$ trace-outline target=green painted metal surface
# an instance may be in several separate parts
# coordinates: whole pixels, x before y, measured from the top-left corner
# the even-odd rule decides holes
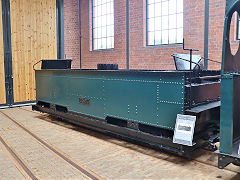
[[[232,152],[232,148],[233,128],[233,75],[222,75],[221,82],[221,105],[220,116],[221,114],[220,121],[220,152],[222,153],[231,154]]]
[[[223,153],[232,155],[233,137],[233,133],[234,135],[233,128],[234,123],[233,125],[234,120],[233,117],[234,85],[234,76],[240,75],[239,74],[239,70],[236,69],[237,65],[235,61],[240,59],[234,59],[234,57],[231,53],[230,46],[230,29],[231,19],[234,12],[237,11],[240,15],[240,0],[227,0],[226,3],[226,12],[224,26],[223,42],[222,61],[222,68],[221,72],[222,76],[221,81],[221,100],[220,123],[220,152]]]
[[[154,72],[150,71],[140,71],[136,72],[132,71],[98,71],[76,70],[67,71],[61,70],[56,71],[52,70],[43,70],[39,71],[36,71],[36,77],[37,101],[42,101],[67,107],[69,111],[80,113],[103,119],[105,119],[107,116],[132,121],[173,130],[175,126],[176,117],[177,113],[184,114],[184,85],[185,81],[184,72],[165,72],[158,71]],[[89,105],[84,105],[79,102],[79,98],[85,98],[89,99]]]

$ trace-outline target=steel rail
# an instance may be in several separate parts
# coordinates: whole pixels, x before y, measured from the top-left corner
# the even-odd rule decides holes
[[[54,147],[41,138],[35,134],[30,130],[28,129],[14,118],[11,117],[5,113],[1,111],[0,112],[0,113],[6,117],[14,123],[21,128],[27,133],[33,137],[35,139],[46,147],[53,152],[62,159],[76,169],[83,175],[87,178],[89,178],[93,180],[101,180],[102,178],[93,172],[86,168],[81,165],[80,165],[76,162],[75,162],[68,157],[62,152],[58,150]]]
[[[2,137],[0,134],[0,141],[7,153],[10,159],[12,159],[14,164],[16,164],[16,166],[19,170],[25,177],[25,178],[29,179],[29,178],[33,180],[38,180],[38,179],[34,174],[25,164],[20,158],[13,150],[8,144]],[[26,172],[27,176],[25,174]]]

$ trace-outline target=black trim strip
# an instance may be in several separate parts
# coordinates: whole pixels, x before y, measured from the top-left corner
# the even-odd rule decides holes
[[[60,59],[64,59],[64,7],[63,0],[56,0],[56,19],[57,35],[57,58]]]
[[[10,1],[8,0],[2,0],[2,17],[3,35],[4,54],[4,59],[5,77],[5,81],[6,99],[6,103],[7,105],[11,105],[14,103],[13,86],[13,81],[12,62],[12,54],[11,27],[10,8]]]
[[[80,69],[82,69],[82,41],[81,26],[81,0],[79,0],[78,4],[79,2],[79,8],[78,6],[79,10],[79,42],[80,40],[79,48],[79,52],[80,50],[79,55],[80,65]]]
[[[129,69],[129,58],[130,60],[129,53],[129,0],[126,0],[126,68]]]
[[[208,52],[209,38],[208,40],[209,34],[209,0],[205,0],[205,20],[204,35],[204,59],[205,57],[204,62],[204,69],[207,70],[208,68]]]

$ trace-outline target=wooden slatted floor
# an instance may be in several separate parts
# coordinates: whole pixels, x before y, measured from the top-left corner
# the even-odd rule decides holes
[[[217,157],[214,153],[202,150],[198,154],[195,159],[190,161],[174,155],[161,152],[133,144],[98,133],[78,127],[62,122],[50,117],[46,114],[31,111],[31,107],[23,107],[19,108],[0,110],[0,179],[212,179],[240,179],[240,167],[230,165],[224,170],[217,169]]]

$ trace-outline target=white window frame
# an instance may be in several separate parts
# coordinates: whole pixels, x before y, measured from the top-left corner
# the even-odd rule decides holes
[[[146,33],[146,42],[147,46],[151,46],[167,44],[182,44],[183,42],[183,0],[146,0]],[[175,21],[170,21],[170,19],[172,19]],[[166,8],[164,10],[164,7],[168,7]],[[174,33],[176,35],[171,35]],[[169,6],[172,5],[174,6]]]
[[[92,0],[92,44],[93,50],[97,50],[112,49],[114,48],[114,0]]]

